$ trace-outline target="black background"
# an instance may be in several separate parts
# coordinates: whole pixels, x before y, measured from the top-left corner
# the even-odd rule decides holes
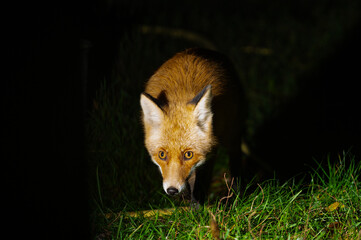
[[[112,64],[116,58],[117,41],[121,35],[139,21],[138,16],[132,14],[121,16],[105,9],[105,4],[95,1],[80,1],[74,2],[50,1],[45,3],[17,2],[4,7],[3,31],[5,67],[1,83],[2,111],[2,161],[3,183],[5,191],[2,195],[6,202],[3,206],[5,213],[3,220],[8,223],[2,232],[16,238],[22,236],[49,239],[85,239],[90,238],[89,228],[88,187],[86,180],[86,163],[84,157],[84,116],[99,84],[99,79],[110,73]],[[259,154],[264,158],[274,155],[275,168],[281,169],[290,174],[296,173],[303,163],[303,155],[336,152],[353,146],[352,152],[359,156],[361,143],[359,95],[360,69],[360,34],[358,25],[339,44],[334,53],[309,75],[302,77],[315,79],[313,86],[303,86],[298,97],[288,104],[285,111],[276,118],[266,122],[259,134]],[[90,39],[94,43],[91,56],[86,56],[86,39]],[[299,152],[293,162],[288,162],[288,156]]]

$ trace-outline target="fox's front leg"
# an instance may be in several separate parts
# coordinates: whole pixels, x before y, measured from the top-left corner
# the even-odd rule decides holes
[[[190,187],[191,197],[191,207],[199,208],[197,207],[199,207],[199,203],[197,199],[194,196],[194,190],[196,178],[196,172],[194,169],[188,179],[188,183]]]

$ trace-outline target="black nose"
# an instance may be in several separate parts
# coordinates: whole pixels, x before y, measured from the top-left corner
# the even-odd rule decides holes
[[[167,190],[167,194],[171,195],[172,196],[177,194],[178,193],[178,189],[177,189],[173,187],[169,187]]]

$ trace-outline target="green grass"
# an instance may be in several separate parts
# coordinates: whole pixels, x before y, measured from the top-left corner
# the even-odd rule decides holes
[[[230,198],[220,198],[210,206],[202,206],[197,210],[184,210],[175,206],[175,211],[170,215],[156,214],[152,217],[128,217],[128,211],[137,210],[137,206],[131,204],[122,211],[111,214],[99,213],[104,223],[103,227],[100,232],[101,236],[111,239],[210,239],[216,236],[218,231],[221,239],[271,239],[279,238],[286,239],[359,239],[361,235],[361,163],[348,154],[339,158],[338,163],[333,165],[329,163],[326,168],[319,167],[310,174],[310,181],[297,182],[290,180],[282,185],[275,179],[269,180],[259,184],[257,190]],[[149,209],[153,208],[150,204]]]

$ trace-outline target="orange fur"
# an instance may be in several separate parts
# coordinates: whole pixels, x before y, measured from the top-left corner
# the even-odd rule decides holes
[[[177,54],[172,58],[165,62],[149,80],[144,91],[156,98],[162,91],[166,91],[167,97],[170,103],[179,104],[185,104],[189,101],[207,85],[212,85],[212,95],[217,96],[221,94],[223,90],[224,70],[218,63],[208,60],[194,53],[191,48],[187,50]]]
[[[214,97],[221,95],[224,89],[226,76],[224,68],[217,62],[211,59],[204,57],[195,50],[191,49],[177,54],[163,64],[147,82],[145,91],[148,96],[142,93],[141,100],[143,112],[143,120],[145,132],[145,144],[154,163],[158,165],[162,173],[163,179],[163,185],[165,192],[170,187],[174,187],[180,192],[185,186],[187,180],[195,168],[206,160],[206,155],[211,149],[216,142],[213,133],[212,118],[213,114],[207,101]],[[204,94],[198,104],[192,103],[192,99],[208,85],[212,86]],[[194,154],[192,159],[188,160],[184,160],[184,153],[191,150]],[[167,155],[167,159],[163,160],[158,157],[159,151],[164,151]],[[203,127],[200,127],[199,121],[203,121],[200,116],[204,117]],[[157,100],[159,104],[154,104]]]

